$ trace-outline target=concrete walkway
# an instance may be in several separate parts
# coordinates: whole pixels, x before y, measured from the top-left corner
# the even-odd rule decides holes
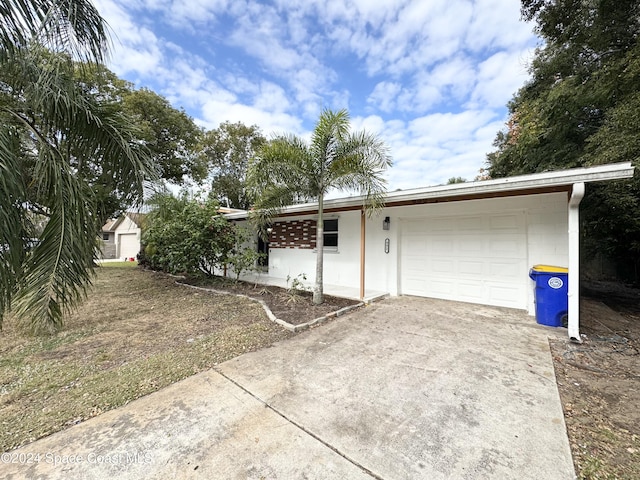
[[[367,288],[364,293],[364,297],[361,297],[360,288],[351,286],[339,285],[324,283],[323,288],[324,294],[332,296],[364,301],[366,304],[389,295],[388,291],[375,290]],[[266,273],[262,272],[250,273],[241,276],[241,280],[251,283],[255,283],[263,285],[269,285],[287,289],[290,286],[288,280],[277,277],[270,276]],[[314,287],[314,283],[309,281],[303,281],[302,284],[311,292]]]
[[[171,479],[488,479],[573,479],[574,472],[547,340],[547,336],[564,333],[536,325],[533,318],[512,310],[434,300],[405,297],[387,299],[264,350],[242,356],[113,411],[4,455],[0,464],[0,477],[10,479]]]

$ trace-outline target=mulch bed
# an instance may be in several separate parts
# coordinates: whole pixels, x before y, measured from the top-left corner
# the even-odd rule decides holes
[[[274,286],[258,285],[250,282],[234,281],[224,277],[202,278],[188,278],[180,281],[187,284],[204,288],[209,288],[230,293],[244,295],[264,302],[276,317],[293,325],[300,325],[314,320],[347,307],[357,305],[360,301],[346,298],[324,295],[324,301],[320,306],[312,303],[312,292],[303,290],[289,289]]]
[[[550,342],[559,390],[562,401],[570,444],[578,477],[587,480],[614,479],[640,479],[640,361],[640,290],[609,282],[584,282],[580,310],[581,344],[572,343],[567,339],[555,339]]]

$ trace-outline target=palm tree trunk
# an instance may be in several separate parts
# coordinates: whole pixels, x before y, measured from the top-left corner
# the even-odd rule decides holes
[[[318,215],[316,229],[316,267],[315,284],[313,294],[313,303],[318,305],[323,303],[323,261],[324,239],[323,230],[324,232],[323,223],[323,194],[320,194],[318,201]]]

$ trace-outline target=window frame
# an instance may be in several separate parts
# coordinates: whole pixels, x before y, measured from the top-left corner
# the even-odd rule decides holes
[[[336,217],[323,218],[323,250],[326,251],[337,252],[339,248],[339,219],[340,218]],[[335,242],[330,242],[336,245],[327,245],[327,238],[328,234],[331,238],[335,238]],[[327,229],[327,222],[335,222],[335,229]]]

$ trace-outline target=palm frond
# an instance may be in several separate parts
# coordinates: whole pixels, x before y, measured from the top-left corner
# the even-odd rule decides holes
[[[35,41],[57,52],[68,52],[75,58],[83,60],[91,60],[99,63],[105,60],[108,51],[109,41],[106,23],[93,5],[90,0],[4,0],[0,5],[0,61],[14,55],[16,51]]]
[[[24,248],[9,248],[10,255],[1,259],[5,270],[15,272],[14,281],[0,283],[3,310],[11,306],[26,328],[34,333],[55,331],[61,324],[63,314],[83,299],[92,277],[101,213],[95,193],[96,182],[115,190],[130,203],[142,198],[144,181],[155,178],[156,173],[146,150],[136,139],[136,128],[132,120],[123,115],[117,105],[99,100],[78,87],[74,74],[75,65],[68,56],[50,53],[41,47],[33,46],[5,64],[8,68],[0,73],[0,81],[10,89],[12,94],[9,101],[0,102],[0,115],[7,124],[0,138],[0,169],[14,168],[21,178],[3,177],[1,197],[3,211],[0,221],[12,227],[7,234],[15,244],[30,230],[27,225],[29,215],[37,211],[47,216],[48,220],[34,246],[18,258],[16,253]]]
[[[157,178],[159,172],[152,165],[144,146],[134,139],[140,138],[139,130],[132,120],[124,115],[119,105],[113,102],[100,101],[78,87],[73,73],[77,66],[67,55],[54,55],[41,47],[33,46],[27,53],[7,64],[12,78],[5,80],[23,100],[17,110],[10,112],[21,121],[42,141],[56,141],[67,150],[69,155],[76,159],[80,175],[82,165],[90,159],[99,159],[102,176],[107,179],[121,179],[125,184],[113,183],[112,188],[125,194],[124,202],[129,202],[142,197],[144,180]],[[29,112],[37,112],[37,116],[30,115]],[[55,131],[55,136],[46,134]]]
[[[336,112],[329,110],[324,110],[321,114],[312,134],[311,141],[311,148],[316,158],[324,160],[321,165],[323,169],[332,162],[333,158],[335,158],[336,150],[348,135],[350,122],[348,111],[345,109]]]
[[[316,199],[332,188],[345,189],[359,192],[367,197],[367,206],[374,208],[381,206],[386,186],[383,173],[392,164],[388,149],[383,142],[373,135],[363,132],[349,133],[349,116],[346,110],[335,112],[324,110],[317,123],[309,147],[301,138],[291,135],[278,137],[265,145],[250,165],[248,179],[258,200],[255,207],[273,212],[275,208],[281,208],[294,202],[295,192],[310,199]]]
[[[317,186],[314,181],[317,173],[314,169],[314,163],[310,151],[302,139],[292,135],[275,138],[264,146],[250,163],[247,176],[248,185],[258,193],[276,186],[278,191],[283,191],[287,189],[294,191],[299,199],[311,198],[317,196]],[[277,198],[273,195],[268,195],[272,202]]]
[[[255,157],[250,162],[247,177],[247,183],[253,196],[256,200],[251,216],[252,221],[262,237],[266,238],[266,228],[283,207],[317,197],[318,191],[317,172],[313,170],[315,166],[311,153],[303,140],[293,135],[285,135],[273,139],[261,148]]]
[[[261,195],[254,207],[249,214],[249,219],[259,236],[263,239],[268,239],[267,228],[271,225],[273,220],[281,211],[283,207],[295,203],[297,192],[293,191],[289,186],[284,185],[274,186],[273,185],[262,190]]]
[[[61,326],[63,313],[70,310],[84,298],[93,275],[93,263],[97,245],[95,207],[93,196],[74,174],[64,160],[51,150],[41,152],[38,172],[41,176],[41,187],[49,191],[45,199],[50,213],[49,219],[35,247],[27,254],[18,288],[12,303],[13,309],[27,331],[37,334],[54,332]]]
[[[341,145],[338,160],[331,165],[329,176],[331,186],[338,189],[354,191],[358,192],[366,197],[366,206],[372,211],[383,206],[384,195],[386,191],[386,180],[383,175],[387,168],[393,164],[389,152],[384,142],[375,136],[363,131],[352,133]]]
[[[21,204],[26,189],[18,162],[21,147],[18,132],[13,128],[2,126],[0,130],[0,330],[2,326],[2,322],[4,314],[10,306],[12,293],[16,290],[16,279],[20,278],[24,250],[23,239],[30,237],[25,230],[24,210]]]

